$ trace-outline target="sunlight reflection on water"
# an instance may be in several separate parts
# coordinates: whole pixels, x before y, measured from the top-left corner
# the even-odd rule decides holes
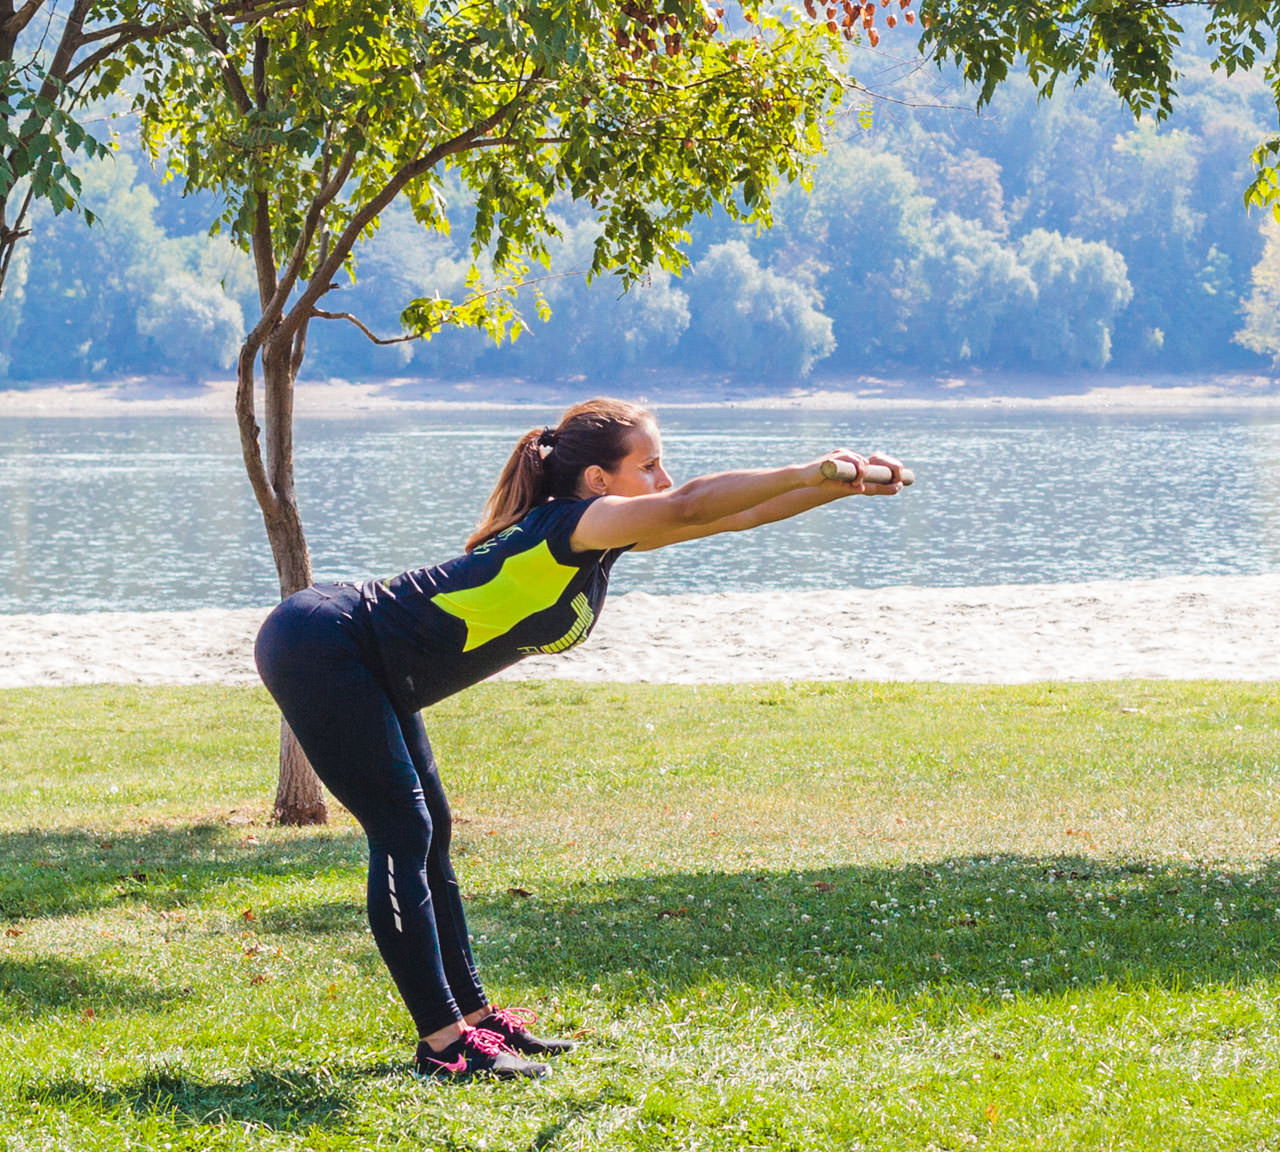
[[[1262,412],[1091,414],[937,408],[901,412],[675,410],[662,414],[667,463],[677,480],[703,472],[805,459],[836,445],[894,451],[916,468],[918,484],[895,499],[844,501],[788,522],[623,559],[614,570],[614,590],[656,593],[1053,582],[1207,574],[1255,574],[1280,569],[1277,486],[1280,475],[1280,417]],[[274,571],[231,421],[169,417],[0,419],[0,612],[174,609],[268,604],[277,594]],[[298,421],[296,434],[299,491],[317,579],[359,578],[444,560],[458,551],[517,435],[557,416],[546,412],[434,412]]]

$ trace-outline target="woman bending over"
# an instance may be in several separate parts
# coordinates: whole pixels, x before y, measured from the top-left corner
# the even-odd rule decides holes
[[[545,1076],[549,1068],[537,1058],[567,1050],[572,1044],[531,1034],[532,1013],[493,1006],[483,989],[470,948],[458,883],[449,858],[452,817],[419,710],[535,653],[560,653],[587,638],[602,607],[611,567],[621,554],[768,524],[852,494],[890,495],[901,488],[899,462],[879,455],[868,459],[891,467],[892,484],[863,483],[862,458],[842,450],[804,464],[701,476],[675,488],[665,469],[657,423],[647,411],[622,401],[598,399],[571,408],[556,427],[530,431],[516,444],[463,555],[439,565],[365,583],[316,585],[285,599],[264,622],[256,643],[257,668],[321,780],[360,822],[369,843],[368,918],[376,943],[418,1030],[417,1073],[438,1078]],[[858,465],[857,481],[824,479],[821,464],[834,458]]]

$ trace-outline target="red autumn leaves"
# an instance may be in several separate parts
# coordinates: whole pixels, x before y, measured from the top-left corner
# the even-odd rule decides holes
[[[707,15],[702,27],[694,30],[682,30],[676,16],[659,13],[647,6],[645,0],[624,0],[619,9],[626,21],[620,21],[613,30],[615,43],[635,61],[645,54],[675,56],[683,52],[685,32],[710,36],[723,26],[725,7],[716,5],[713,15]],[[872,47],[879,45],[880,33],[876,25],[879,7],[889,8],[894,0],[870,0],[866,4],[849,0],[803,0],[804,10],[812,21],[824,20],[830,31],[852,41],[860,26]],[[897,0],[898,11],[887,11],[883,18],[883,26],[893,30],[901,18],[909,25],[915,25],[917,15],[911,9],[912,0]],[[743,15],[750,22],[750,13]]]
[[[620,12],[631,21],[629,27],[620,23],[614,30],[614,39],[619,48],[630,53],[632,60],[638,60],[641,55],[662,53],[668,56],[679,55],[683,49],[684,36],[676,16],[654,12],[635,0],[624,0]],[[718,25],[708,17],[703,31],[709,36]],[[717,9],[717,15],[723,17],[723,9]]]
[[[842,34],[846,40],[852,40],[859,26],[866,32],[869,43],[874,47],[879,44],[880,34],[875,24],[879,7],[889,7],[893,0],[879,0],[879,6],[876,2],[857,3],[852,0],[842,0],[838,3],[817,3],[813,0],[803,0],[805,11],[812,20],[819,20],[821,11],[825,16],[827,26],[832,33]],[[911,0],[898,0],[898,6],[906,23],[912,26],[915,22],[915,13],[910,8]],[[891,30],[897,25],[899,17],[896,12],[890,11],[885,14],[884,25]]]

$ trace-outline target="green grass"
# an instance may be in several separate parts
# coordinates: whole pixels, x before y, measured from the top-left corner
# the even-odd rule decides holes
[[[536,1007],[551,1030],[578,1033],[584,1042],[540,1085],[421,1086],[407,1075],[413,1036],[363,922],[363,837],[341,811],[324,830],[270,827],[276,721],[264,693],[239,689],[65,689],[0,692],[0,1149],[818,1149],[1280,1149],[1280,739],[1280,711],[1271,685],[1129,683],[1012,688],[842,685],[707,687],[488,685],[432,709],[427,718],[455,805],[457,862],[481,967],[495,1000]]]

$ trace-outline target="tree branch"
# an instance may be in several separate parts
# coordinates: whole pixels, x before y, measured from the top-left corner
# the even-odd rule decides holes
[[[253,98],[258,112],[266,112],[268,105],[268,97],[266,75],[266,68],[270,45],[268,38],[260,32],[255,36],[253,65],[252,70]]]
[[[256,417],[254,404],[255,364],[260,345],[251,334],[240,350],[237,367],[237,384],[235,407],[243,457],[249,479],[259,505],[265,514],[276,507],[277,499],[268,479],[260,445],[260,429]]]
[[[334,320],[347,320],[358,328],[372,343],[382,346],[392,345],[425,338],[423,334],[413,333],[391,338],[382,338],[373,333],[365,324],[352,314],[348,312],[330,312],[313,307],[310,313],[310,317]]]
[[[136,22],[125,23],[81,34],[77,48],[114,37],[111,41],[78,63],[66,76],[69,81],[91,70],[126,44],[142,40],[156,40],[191,26],[191,21],[172,21],[148,25]],[[207,17],[224,15],[234,23],[249,23],[304,6],[308,0],[279,0],[258,8],[248,8],[233,2],[219,5],[196,21],[202,28]]]
[[[524,85],[521,91],[483,120],[449,140],[437,145],[419,158],[403,165],[351,219],[342,233],[335,239],[330,256],[316,267],[308,285],[283,322],[286,331],[308,318],[318,299],[324,294],[360,235],[373,219],[383,211],[409,182],[428,171],[443,159],[474,147],[476,140],[486,135],[505,120],[518,108],[528,92],[531,81]],[[347,165],[345,161],[331,183],[335,185],[334,195],[346,178]],[[318,196],[307,218],[323,209]],[[300,264],[300,259],[290,262]]]
[[[250,244],[256,268],[262,316],[255,331],[262,330],[263,339],[278,318],[281,308],[276,302],[279,290],[271,231],[270,207],[267,190],[263,188],[254,188],[254,226]]]
[[[241,77],[226,55],[227,41],[208,21],[202,19],[198,23],[198,27],[212,46],[218,51],[221,58],[220,68],[224,86],[241,115],[249,115],[253,110],[253,103]]]
[[[7,39],[16,40],[47,0],[27,0],[23,7],[6,18],[0,28],[0,34]]]
[[[297,327],[293,337],[290,359],[290,379],[296,379],[305,358],[306,343],[309,324],[309,317]]]
[[[392,338],[379,337],[354,315],[348,312],[329,312],[313,307],[309,315],[314,318],[337,320],[346,320],[353,324],[374,344],[382,346],[392,345],[426,338],[426,333],[411,333]],[[519,289],[550,280],[581,276],[587,270],[580,268],[562,273],[552,273],[511,284],[502,285],[480,292],[474,293],[462,302],[462,307],[492,295],[512,289]]]
[[[284,304],[301,275],[312,240],[321,222],[323,212],[342,189],[357,159],[354,151],[347,151],[333,174],[317,193],[309,208],[300,234],[281,277],[275,293],[278,312],[283,312]],[[327,267],[329,238],[326,230],[321,256],[317,263],[317,270]],[[326,292],[333,273],[329,272],[323,274],[325,287],[311,298],[313,302]],[[311,278],[313,284],[321,278],[318,270]],[[346,257],[339,257],[338,264]]]
[[[78,48],[79,37],[90,8],[90,0],[76,0],[63,28],[63,32],[38,93],[38,98],[51,101],[55,98],[60,83],[69,83],[71,63]],[[33,114],[28,123],[36,119]]]
[[[473,149],[479,149],[517,144],[555,145],[570,143],[572,136],[523,138],[509,136],[497,137],[487,136],[482,139],[475,141],[472,146]]]

